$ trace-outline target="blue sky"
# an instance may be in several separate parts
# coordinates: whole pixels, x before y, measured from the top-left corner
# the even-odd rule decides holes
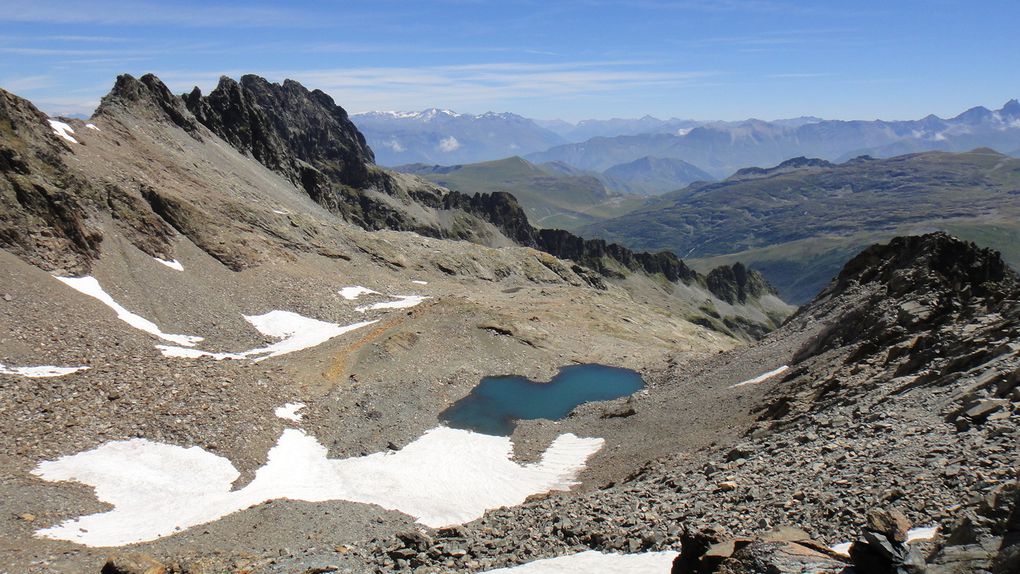
[[[542,120],[654,116],[730,120],[752,117],[767,119],[805,115],[847,119],[907,119],[934,113],[945,118],[977,104],[995,108],[1020,94],[1020,1],[885,0],[848,2],[761,0],[549,0],[345,1],[268,3],[213,0],[204,2],[0,0],[0,86],[30,99],[50,114],[89,114],[120,73],[155,73],[177,93],[198,85],[208,92],[220,75],[260,74],[276,82],[288,77],[331,94],[347,111],[408,110],[441,107],[463,112],[510,111]]]

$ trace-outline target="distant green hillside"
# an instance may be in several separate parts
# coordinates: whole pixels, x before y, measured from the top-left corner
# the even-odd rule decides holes
[[[398,170],[419,175],[447,188],[465,193],[490,193],[499,191],[512,193],[524,208],[530,221],[538,227],[572,230],[587,224],[622,215],[644,205],[646,198],[609,191],[599,179],[591,175],[567,173],[553,169],[537,166],[519,157],[512,157],[507,159],[456,166],[430,166],[419,164],[400,166]]]
[[[642,250],[670,249],[695,266],[707,267],[739,260],[762,272],[776,286],[785,300],[803,303],[819,291],[847,259],[863,246],[901,234],[943,230],[1001,251],[1010,264],[1020,269],[1020,160],[984,148],[965,153],[928,152],[880,160],[861,158],[837,165],[819,160],[795,159],[771,169],[748,168],[719,183],[694,185],[662,196],[645,207],[612,220],[592,224],[580,230],[583,235],[600,237]]]
[[[658,195],[679,189],[697,181],[710,182],[716,179],[705,171],[683,160],[674,158],[643,157],[633,161],[616,165],[605,170],[602,174],[609,187],[616,190],[645,195]]]

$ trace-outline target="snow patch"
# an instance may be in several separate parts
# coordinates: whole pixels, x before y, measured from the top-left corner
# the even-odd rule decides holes
[[[274,410],[274,414],[279,418],[296,422],[301,422],[303,415],[297,412],[305,408],[305,403],[299,402],[295,402],[293,403],[288,403]]]
[[[211,357],[216,360],[231,359],[251,359],[257,362],[265,359],[290,353],[317,346],[337,336],[377,322],[377,320],[365,321],[343,326],[310,318],[288,311],[274,310],[262,315],[244,316],[245,319],[264,335],[281,340],[266,346],[235,353],[228,352],[220,353],[163,345],[156,345],[165,357],[189,358]]]
[[[81,277],[55,277],[60,281],[81,293],[95,298],[115,311],[118,318],[135,328],[153,335],[159,338],[176,344],[190,347],[203,340],[202,337],[186,335],[170,334],[162,332],[158,326],[150,321],[136,314],[132,313],[113,300],[111,296],[104,291],[98,281],[90,275]]]
[[[91,123],[89,123],[85,125],[86,128],[97,131],[102,131],[97,126]]]
[[[41,378],[58,377],[89,369],[89,366],[69,367],[43,366],[17,367],[8,367],[0,363],[0,374],[14,375],[18,375],[30,378]]]
[[[157,262],[165,266],[178,271],[183,271],[184,269],[182,264],[178,260],[174,259],[169,261],[153,257]]]
[[[66,123],[51,119],[49,119],[48,122],[52,129],[54,134],[71,143],[78,143],[76,139],[69,134],[74,134],[74,130]]]
[[[376,291],[360,286],[350,286],[342,288],[339,292],[342,297],[347,300],[354,300],[364,294],[380,294]]]
[[[113,506],[113,510],[75,518],[36,532],[37,536],[93,546],[117,546],[153,540],[193,526],[200,525],[263,502],[282,498],[312,502],[342,500],[371,504],[406,513],[430,528],[474,521],[490,509],[521,504],[528,496],[553,490],[569,490],[588,458],[601,448],[605,440],[565,434],[555,439],[536,464],[519,464],[512,460],[513,445],[510,439],[438,426],[401,450],[345,459],[327,459],[327,449],[313,437],[293,428],[284,431],[249,485],[233,492],[230,485],[240,475],[229,460],[196,447],[187,448],[138,439],[110,442],[86,452],[40,463],[32,473],[47,481],[72,481],[95,487],[96,498]]]
[[[854,543],[850,542],[845,542],[829,547],[832,551],[845,556],[849,556],[849,548]]]
[[[938,526],[920,527],[908,530],[907,535],[907,542],[922,541],[934,539],[938,531]]]
[[[411,280],[411,283],[419,285],[427,285],[428,283],[427,281],[419,280]]]
[[[592,550],[575,554],[530,562],[518,566],[486,571],[487,574],[587,574],[593,572],[604,574],[645,574],[651,572],[669,572],[673,561],[679,552],[671,551],[651,552],[631,554],[605,554]]]
[[[272,212],[279,215],[285,215],[288,213],[285,211],[276,209],[272,209]]]
[[[356,310],[363,313],[367,311],[385,309],[401,309],[410,308],[418,305],[430,297],[417,295],[408,295],[404,296],[394,296],[397,300],[393,301],[376,303],[368,305],[356,307]]]
[[[730,386],[729,388],[734,388],[746,385],[749,385],[761,383],[771,378],[787,371],[790,367],[787,365],[783,365],[783,366],[755,377]]]

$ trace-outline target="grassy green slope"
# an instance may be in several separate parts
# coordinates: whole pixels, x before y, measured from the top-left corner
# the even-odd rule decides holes
[[[757,171],[714,184],[695,186],[663,196],[658,202],[615,219],[586,226],[582,234],[602,237],[641,250],[669,249],[703,267],[739,260],[763,272],[788,302],[804,302],[821,289],[847,259],[863,246],[898,235],[943,230],[1001,251],[1011,266],[1020,267],[1020,161],[986,149],[960,154],[930,152],[880,160],[857,160],[838,165],[822,165]]]
[[[513,194],[521,204],[533,224],[540,227],[573,230],[583,225],[622,215],[644,205],[645,198],[611,192],[596,178],[588,175],[570,175],[544,169],[518,157],[453,167],[445,173],[418,173],[423,177],[445,187],[465,193],[505,191]]]

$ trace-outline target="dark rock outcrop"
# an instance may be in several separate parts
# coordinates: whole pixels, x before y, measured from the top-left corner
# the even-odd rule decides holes
[[[902,513],[897,510],[872,509],[867,516],[867,524],[862,531],[861,536],[849,549],[850,558],[859,572],[881,574],[922,574],[925,570],[925,563],[919,552],[906,544],[910,523]]]
[[[43,269],[79,273],[88,273],[92,261],[98,254],[103,232],[90,220],[89,200],[101,195],[85,181],[73,175],[61,157],[67,145],[54,134],[47,117],[28,101],[0,89],[0,245]]]
[[[247,153],[269,168],[283,173],[296,183],[302,184],[313,198],[324,193],[315,187],[326,182],[358,188],[371,184],[369,165],[374,162],[374,156],[361,133],[350,120],[345,110],[336,104],[331,97],[319,90],[310,91],[291,79],[277,85],[255,75],[244,75],[239,82],[223,76],[217,87],[205,98],[197,87],[181,99],[197,120],[240,151]],[[315,171],[325,176],[325,180],[315,177]]]
[[[973,504],[965,506],[960,512],[961,517],[953,529],[948,532],[944,542],[929,558],[929,574],[959,574],[975,572],[986,572],[994,574],[1020,574],[1020,484],[1013,482],[998,487]]]
[[[824,544],[813,540],[804,532],[794,528],[780,528],[752,538],[735,538],[722,535],[717,529],[709,528],[696,531],[684,531],[681,553],[673,562],[671,574],[750,574],[766,572],[805,572],[838,574],[846,571],[849,565],[845,558],[828,549]]]
[[[442,207],[446,209],[461,209],[477,215],[490,222],[516,243],[543,251],[563,259],[574,261],[609,277],[622,277],[624,270],[645,272],[651,274],[661,274],[673,282],[681,281],[687,283],[698,280],[698,275],[671,252],[649,253],[637,253],[617,244],[598,239],[584,239],[564,230],[552,229],[537,229],[531,226],[523,209],[512,194],[502,192],[469,195],[457,192],[451,192],[443,197]]]
[[[183,101],[170,92],[163,82],[153,74],[147,74],[138,79],[128,74],[118,76],[114,86],[108,94],[103,97],[94,116],[113,115],[123,111],[145,112],[157,117],[161,115],[199,140],[198,123],[185,106]]]
[[[739,262],[729,266],[720,266],[710,271],[706,278],[707,287],[714,295],[731,304],[746,303],[749,298],[759,298],[766,295],[777,295],[776,291],[760,273],[749,269]]]
[[[921,386],[940,386],[966,378],[972,382],[946,415],[963,429],[1000,410],[1008,417],[1019,376],[1009,375],[1013,368],[1001,361],[1017,352],[1020,327],[1020,278],[1002,262],[999,254],[940,232],[921,236],[895,238],[887,244],[870,247],[854,258],[813,303],[802,308],[789,322],[800,324],[822,319],[826,325],[797,352],[785,384],[775,390],[761,417],[768,419],[789,418],[836,403],[846,404],[878,385],[895,378],[901,393]],[[808,376],[812,363],[830,363],[836,359],[846,366],[824,377]]]

